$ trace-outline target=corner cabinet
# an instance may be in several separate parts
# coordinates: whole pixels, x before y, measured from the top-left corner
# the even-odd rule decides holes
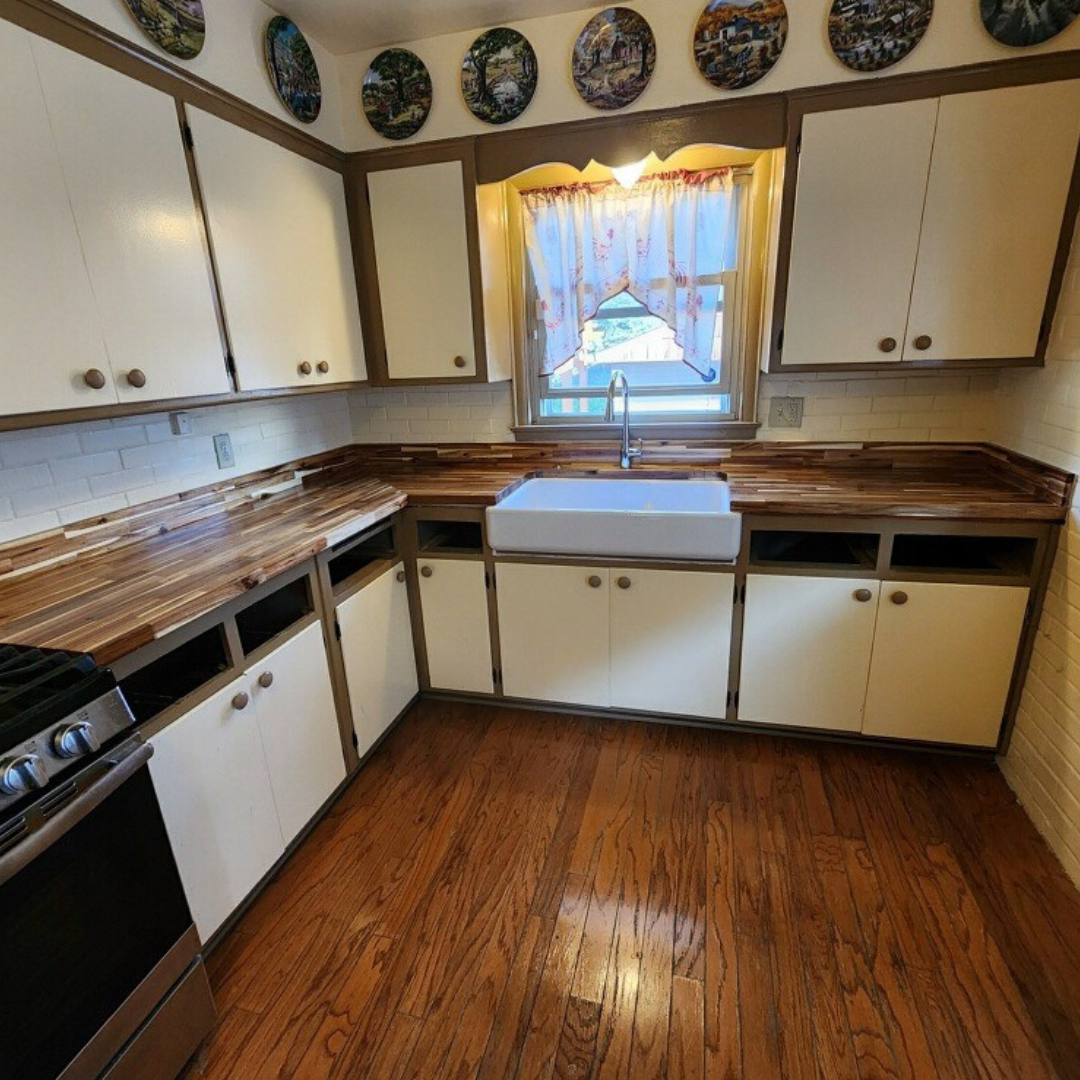
[[[367,378],[344,187],[340,174],[208,113],[190,107],[187,112],[194,145],[194,152],[221,288],[223,305],[240,391],[314,387],[360,382]]]
[[[1080,138],[1080,82],[1072,81],[1012,87],[920,100],[805,114],[797,144],[797,176],[789,196],[790,246],[770,370],[811,369],[853,365],[938,364],[956,361],[1032,362],[1044,350],[1060,275],[1055,261],[1064,247],[1063,233]]]
[[[366,159],[350,176],[357,261],[366,305],[365,320],[370,348],[371,382],[376,385],[499,382],[511,378],[509,284],[506,243],[506,202],[502,185],[477,186],[473,157],[467,152],[436,161],[412,151],[389,151]]]

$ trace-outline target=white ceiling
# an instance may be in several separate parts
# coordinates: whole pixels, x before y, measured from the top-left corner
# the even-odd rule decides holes
[[[343,54],[460,31],[512,24],[516,21],[595,7],[597,3],[580,0],[275,0],[271,5],[294,20],[304,32],[334,53]]]

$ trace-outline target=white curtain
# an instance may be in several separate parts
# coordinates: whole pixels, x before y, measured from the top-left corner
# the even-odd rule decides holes
[[[523,195],[527,251],[545,332],[541,374],[548,377],[581,350],[583,327],[606,301],[626,291],[673,330],[686,363],[704,376],[715,366],[714,342],[721,291],[720,275],[737,267],[739,190],[728,168],[701,173],[669,173],[644,179],[628,190],[616,183],[586,184],[528,192]]]

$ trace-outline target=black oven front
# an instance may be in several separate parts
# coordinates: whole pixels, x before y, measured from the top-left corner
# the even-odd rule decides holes
[[[72,784],[42,800],[22,816],[18,834],[0,836],[0,952],[0,994],[5,1033],[0,1054],[0,1080],[90,1080],[104,1075],[114,1080],[168,1080],[182,1068],[213,1022],[213,1007],[199,953],[199,944],[146,763],[152,748],[133,739],[88,768]]]

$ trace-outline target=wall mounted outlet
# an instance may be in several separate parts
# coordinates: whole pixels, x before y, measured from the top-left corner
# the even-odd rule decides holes
[[[190,413],[184,412],[170,413],[170,422],[172,433],[177,436],[191,435],[193,429],[192,420]]]
[[[215,435],[213,441],[219,469],[228,469],[234,467],[236,463],[230,435],[228,434]]]
[[[802,426],[805,399],[801,397],[778,397],[770,400],[769,427],[774,428],[781,428],[796,429]]]

